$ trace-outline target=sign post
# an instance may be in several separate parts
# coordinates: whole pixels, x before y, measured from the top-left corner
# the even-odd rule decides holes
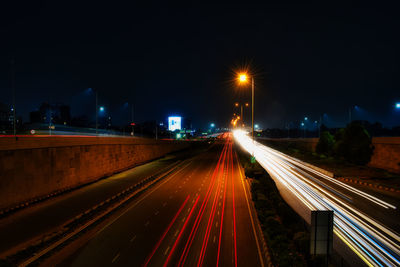
[[[317,210],[311,212],[311,224],[310,253],[312,257],[317,258],[326,258],[326,263],[328,266],[328,261],[329,257],[332,253],[333,241],[333,224],[334,212],[329,210]]]

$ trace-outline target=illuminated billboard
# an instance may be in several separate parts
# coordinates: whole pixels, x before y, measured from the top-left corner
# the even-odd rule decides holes
[[[173,131],[177,130],[181,130],[181,124],[182,118],[179,116],[171,116],[169,117],[168,118],[168,130]]]

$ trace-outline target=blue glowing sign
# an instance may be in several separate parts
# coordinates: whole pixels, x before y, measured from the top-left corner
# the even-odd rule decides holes
[[[177,130],[181,130],[181,124],[182,118],[179,116],[171,116],[169,117],[168,118],[168,130],[173,131]]]

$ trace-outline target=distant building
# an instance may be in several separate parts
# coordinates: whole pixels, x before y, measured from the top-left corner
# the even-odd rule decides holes
[[[57,124],[70,125],[71,123],[70,107],[66,105],[58,103],[54,104],[44,103],[42,103],[38,110],[30,112],[30,122],[33,123],[48,123]]]
[[[12,107],[3,103],[0,103],[0,130],[3,131],[12,129],[13,125],[13,112]]]

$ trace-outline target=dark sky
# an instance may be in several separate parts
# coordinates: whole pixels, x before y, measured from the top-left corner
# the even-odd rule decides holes
[[[62,4],[57,1],[31,1],[24,4],[15,0],[16,3],[0,6],[0,102],[11,103],[10,76],[10,58],[16,58],[17,111],[27,120],[28,112],[38,107],[42,101],[61,102],[71,105],[73,116],[84,112],[94,117],[94,97],[84,92],[89,86],[99,91],[99,101],[117,121],[129,120],[129,111],[122,105],[127,102],[135,104],[135,121],[164,119],[171,114],[178,114],[192,119],[194,126],[201,127],[211,122],[226,126],[234,111],[233,105],[236,100],[250,100],[250,88],[238,88],[234,81],[235,70],[250,65],[256,84],[256,122],[264,127],[281,126],[288,121],[298,123],[305,115],[314,120],[326,112],[330,126],[344,124],[348,118],[348,107],[358,105],[360,109],[353,112],[355,118],[381,121],[390,126],[400,119],[393,109],[395,101],[400,101],[399,63],[400,59],[400,24],[397,6],[352,4],[332,5],[318,3],[277,5],[164,5],[140,6],[132,3],[122,4],[113,1],[103,4],[97,3],[72,5],[66,1]]]

